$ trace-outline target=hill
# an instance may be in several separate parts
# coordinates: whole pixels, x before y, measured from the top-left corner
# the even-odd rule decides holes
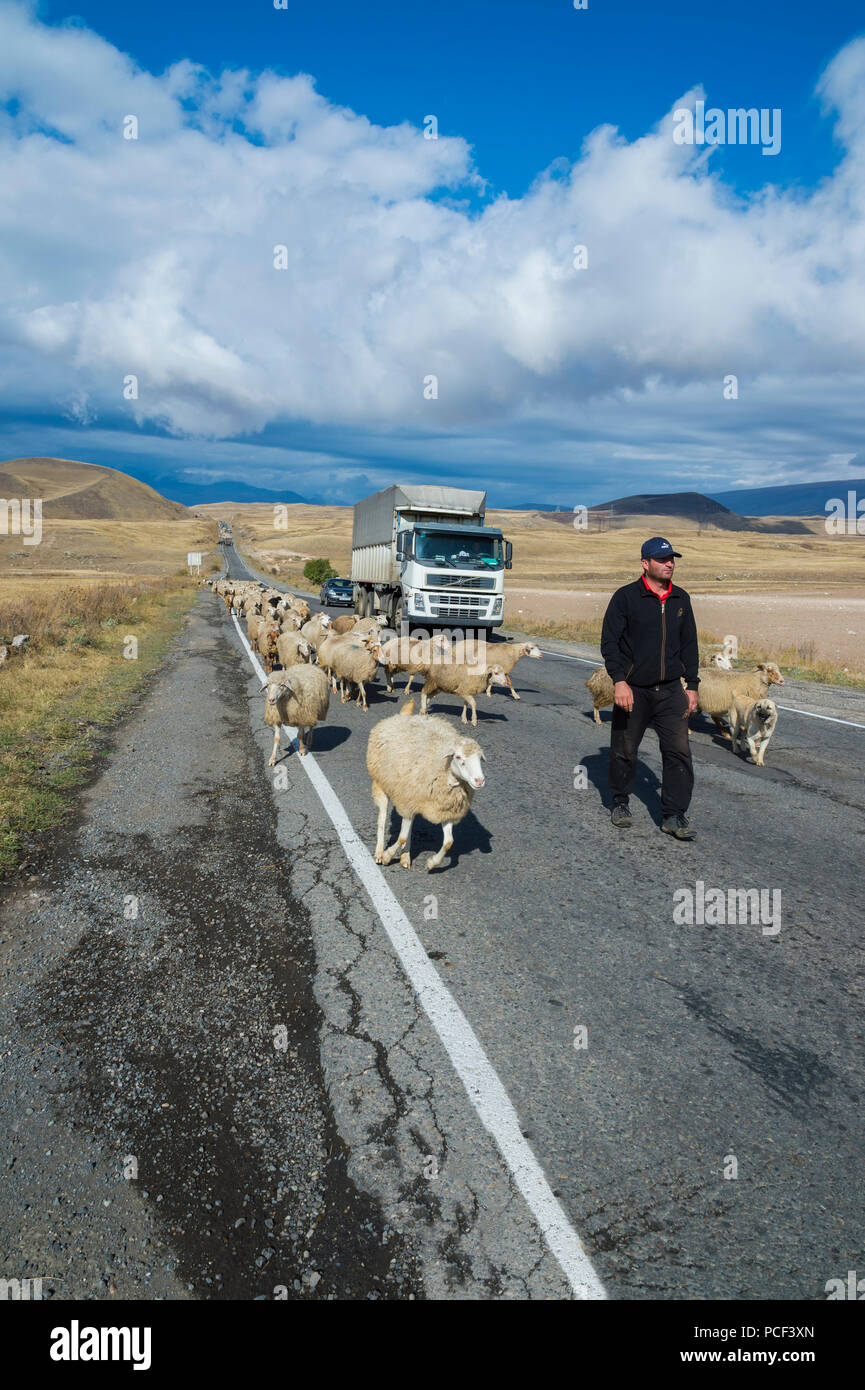
[[[188,481],[181,476],[177,478],[161,477],[150,479],[152,486],[165,497],[182,503],[189,507],[227,503],[306,504],[308,499],[292,491],[278,492],[257,487],[242,481],[232,479],[205,484]]]
[[[112,521],[171,521],[185,519],[189,514],[186,507],[162,496],[150,486],[122,472],[100,465],[48,457],[29,457],[0,461],[0,497],[43,499],[43,520]]]
[[[661,517],[726,531],[755,532],[770,534],[809,534],[809,528],[799,521],[782,519],[758,520],[738,514],[716,499],[697,492],[685,492],[664,494],[638,494],[616,499],[588,508],[590,529],[616,529],[630,525],[644,517]],[[567,525],[573,525],[573,513],[548,513],[551,520]]]
[[[746,516],[826,516],[826,504],[829,499],[839,497],[846,500],[848,491],[855,491],[859,498],[865,497],[865,478],[860,477],[841,480],[818,481],[799,484],[773,486],[764,488],[735,490],[715,493],[715,498],[725,505],[735,509]]]

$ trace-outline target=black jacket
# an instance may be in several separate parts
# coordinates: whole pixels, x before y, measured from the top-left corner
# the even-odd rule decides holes
[[[687,689],[697,689],[699,685],[697,631],[689,594],[674,584],[664,605],[645,585],[641,578],[618,589],[612,596],[604,618],[601,649],[607,671],[613,681],[627,680],[631,685],[648,686],[685,676]]]

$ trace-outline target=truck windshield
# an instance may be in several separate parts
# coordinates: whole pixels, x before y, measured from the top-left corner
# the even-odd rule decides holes
[[[420,528],[415,534],[415,559],[426,563],[458,568],[501,568],[503,561],[503,544],[500,536],[482,536],[460,533],[428,532]]]

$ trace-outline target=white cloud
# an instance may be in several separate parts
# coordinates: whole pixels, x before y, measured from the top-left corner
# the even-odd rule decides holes
[[[771,466],[815,445],[818,458],[857,452],[865,349],[865,263],[861,254],[865,167],[865,39],[845,46],[817,87],[846,151],[834,175],[810,193],[765,190],[744,200],[733,196],[698,149],[674,144],[669,112],[646,136],[628,143],[609,125],[593,131],[573,167],[559,161],[520,199],[499,198],[473,211],[458,198],[482,187],[466,142],[454,136],[425,141],[421,127],[380,127],[318,94],[312,77],[228,71],[214,76],[189,59],[154,77],[88,29],[44,26],[24,7],[0,5],[0,92],[18,105],[0,119],[0,150],[5,166],[0,361],[7,369],[6,405],[62,410],[79,401],[85,418],[129,415],[131,427],[163,425],[176,434],[223,439],[284,422],[430,435],[478,438],[540,428],[608,438],[622,447],[715,465],[729,451],[739,476],[766,458],[768,431],[790,420],[790,441],[774,435]],[[849,388],[830,413],[824,382],[842,375]],[[722,402],[721,379],[732,371],[740,378],[740,401]],[[138,400],[122,400],[123,377],[139,377]],[[438,376],[438,400],[423,400],[423,378]],[[139,140],[122,138],[122,120],[138,117]],[[588,269],[573,269],[573,247],[588,246]],[[275,245],[287,247],[288,269],[273,269]],[[696,92],[670,102],[670,111],[695,100]],[[560,467],[574,470],[560,441]],[[816,414],[801,419],[806,398]]]

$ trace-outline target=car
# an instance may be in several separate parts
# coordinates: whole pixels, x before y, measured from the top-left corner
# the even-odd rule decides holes
[[[351,580],[338,578],[332,578],[325,581],[321,588],[320,595],[320,601],[325,606],[339,606],[354,607],[354,587]]]

